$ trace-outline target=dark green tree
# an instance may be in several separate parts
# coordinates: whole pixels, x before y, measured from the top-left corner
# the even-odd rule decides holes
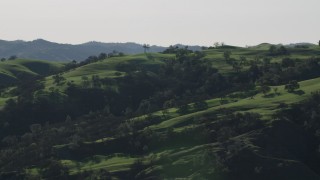
[[[276,87],[272,89],[274,90],[273,91],[275,95],[278,95],[278,88]]]
[[[263,64],[266,66],[270,64],[271,60],[271,58],[266,57],[264,58],[263,59]]]
[[[230,52],[232,51],[225,51],[223,55],[226,61],[228,61],[229,60],[232,53]]]
[[[264,95],[268,94],[271,90],[271,88],[270,87],[266,85],[262,85],[260,89],[260,90]]]
[[[86,76],[82,76],[81,78],[82,82],[81,83],[83,88],[89,88],[90,86],[90,82],[88,77]]]
[[[151,108],[151,104],[149,100],[145,100],[141,101],[141,102],[139,106],[138,111],[143,114],[150,113]]]
[[[67,179],[69,170],[66,166],[62,165],[59,161],[53,160],[47,160],[49,161],[45,164],[45,168],[41,169],[41,175],[42,175],[44,179]]]
[[[107,58],[109,56],[105,53],[100,53],[98,57],[99,60],[103,60]]]
[[[180,114],[186,114],[190,112],[190,107],[187,103],[187,105],[184,105],[180,106],[177,112]]]
[[[240,56],[240,65],[242,65],[246,64],[247,60],[245,56]]]
[[[270,55],[275,55],[277,50],[277,47],[275,45],[271,45],[269,48],[269,50],[268,50]]]
[[[164,109],[163,111],[162,109],[162,115],[165,120],[168,116],[169,118],[169,110],[168,109]]]
[[[284,58],[284,60],[283,58],[281,63],[282,67],[286,68],[290,67],[294,67],[295,65],[295,61],[292,59],[288,58]]]
[[[146,44],[143,45],[144,51],[145,55],[150,48],[150,45]]]
[[[283,55],[287,55],[288,54],[288,50],[283,46],[280,46],[279,50],[278,48],[278,54]]]
[[[242,68],[242,66],[237,62],[233,62],[232,67],[234,68],[232,69],[236,71],[234,72],[240,72]]]
[[[219,42],[215,42],[214,45],[215,48],[217,48],[221,45],[220,44]]]
[[[198,101],[200,102],[196,102],[193,104],[193,108],[198,111],[200,110],[204,110],[208,108],[208,104],[204,101]]]
[[[17,59],[17,56],[15,55],[11,55],[13,56],[10,56],[8,60],[13,60]]]
[[[92,82],[92,86],[95,88],[100,88],[101,87],[101,83],[100,78],[98,75],[93,75],[91,78]]]
[[[41,132],[42,128],[41,124],[34,124],[30,125],[30,131],[34,134],[39,134]]]
[[[57,74],[51,77],[53,78],[55,84],[59,86],[62,85],[65,80],[65,79],[61,74]]]
[[[285,90],[286,90],[291,93],[292,92],[296,91],[295,90],[300,88],[300,87],[299,83],[295,80],[290,81],[286,86],[285,84]]]

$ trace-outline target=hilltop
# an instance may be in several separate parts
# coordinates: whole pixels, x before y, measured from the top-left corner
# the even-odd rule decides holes
[[[0,58],[8,58],[13,55],[25,59],[43,59],[53,61],[73,61],[71,60],[81,61],[85,59],[89,56],[94,55],[101,53],[111,53],[115,51],[121,52],[125,54],[136,54],[144,52],[143,45],[135,43],[108,43],[96,42],[94,41],[76,45],[66,44],[61,44],[48,41],[42,39],[38,39],[33,41],[20,41],[22,40],[14,41],[8,41],[0,40]],[[154,46],[150,46],[149,52],[160,52],[166,49],[166,47],[156,46],[152,45]],[[190,49],[195,50],[199,50],[202,48],[199,46],[190,46]],[[177,45],[180,46],[185,46],[183,45]]]
[[[10,60],[3,62],[0,63],[0,82],[2,85],[7,84],[13,84],[20,80],[26,79],[32,77],[42,75],[40,76],[45,76],[57,72],[61,69],[63,68],[64,64],[41,60],[15,59],[17,60]]]

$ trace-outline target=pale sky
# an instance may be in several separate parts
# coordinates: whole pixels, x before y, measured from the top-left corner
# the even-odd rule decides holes
[[[317,43],[320,38],[320,0],[0,0],[0,39],[9,40],[32,40],[40,38],[55,42],[77,44],[90,41],[111,42],[129,42],[146,43],[154,45],[168,45],[180,43],[191,45],[211,45],[215,42],[223,42],[234,45],[254,45],[265,42],[285,44],[289,43],[306,42]]]

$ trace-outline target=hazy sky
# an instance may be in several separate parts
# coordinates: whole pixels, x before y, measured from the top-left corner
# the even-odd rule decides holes
[[[264,42],[276,43],[307,42],[317,43],[320,38],[320,0],[0,0],[0,39],[9,40],[30,40],[41,38],[56,42],[77,44],[89,41],[116,42],[133,42],[166,45],[180,43],[192,45],[211,45],[216,41],[236,45],[252,45]]]

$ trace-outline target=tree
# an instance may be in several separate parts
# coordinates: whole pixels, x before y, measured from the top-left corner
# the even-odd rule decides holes
[[[319,39],[318,45],[320,46],[320,41]]]
[[[45,168],[41,169],[40,173],[44,178],[45,179],[52,179],[52,177],[55,177],[55,179],[67,179],[68,175],[69,169],[60,162],[55,160],[51,160],[51,159],[44,164]]]
[[[276,86],[274,89],[273,87],[274,94],[276,94],[277,96],[278,92],[278,88]]]
[[[162,115],[164,119],[168,119],[166,118],[169,117],[169,110],[168,109],[164,109],[163,111],[162,109]]]
[[[101,87],[101,83],[99,75],[92,75],[91,79],[92,81],[92,86],[95,88],[100,88]]]
[[[276,47],[275,45],[271,45],[269,49],[269,54],[271,55],[275,55],[276,53],[277,48]]]
[[[295,65],[295,61],[289,58],[285,58],[281,60],[283,61],[281,63],[282,67],[286,68],[290,67],[294,67]]]
[[[8,60],[13,60],[17,59],[17,56],[15,55],[11,55],[13,56],[10,56]]]
[[[300,88],[300,87],[299,83],[295,80],[290,81],[286,86],[285,84],[285,90],[286,90],[291,93],[292,92],[296,91],[295,90]]]
[[[127,117],[131,117],[132,116],[134,112],[132,108],[128,107],[124,110],[126,111],[124,113]]]
[[[7,61],[6,60],[6,58],[1,58],[1,62]]]
[[[33,137],[32,133],[25,133],[25,134],[21,136],[21,141],[27,144],[31,144],[32,143],[32,139]]]
[[[242,68],[241,64],[240,64],[236,62],[235,61],[232,65],[232,66],[235,71],[236,72],[240,72]]]
[[[70,123],[72,120],[71,116],[69,115],[66,116],[66,121],[65,119],[66,123]]]
[[[62,85],[62,82],[66,80],[65,79],[61,74],[59,74],[52,76],[53,79],[55,84],[59,85],[57,86]]]
[[[168,109],[168,108],[172,108],[172,107],[176,106],[176,103],[174,99],[170,99],[172,100],[168,100],[163,103],[163,108]]]
[[[109,56],[105,53],[100,53],[98,57],[99,60],[103,60],[107,58]]]
[[[227,102],[229,102],[225,97],[221,97],[219,101],[221,106],[222,105],[229,103]]]
[[[186,114],[190,112],[190,107],[187,103],[187,105],[184,105],[180,106],[177,112],[180,114]]]
[[[209,109],[208,108],[208,104],[204,101],[198,101],[200,102],[196,102],[193,104],[193,108],[198,111],[201,110]]]
[[[41,124],[34,124],[30,125],[30,130],[33,134],[37,134],[41,132],[42,127]]]
[[[82,76],[81,78],[82,82],[81,83],[83,88],[89,88],[90,84],[89,78],[86,76]]]
[[[150,46],[148,44],[144,44],[143,46],[144,50],[145,55],[146,54],[148,49],[150,49]]]
[[[151,104],[149,100],[142,100],[139,106],[138,111],[143,114],[150,113],[151,111]]]
[[[281,46],[278,51],[279,54],[282,55],[287,55],[288,54],[288,50],[283,46]]]
[[[246,64],[247,60],[245,56],[240,56],[240,65]]]
[[[225,60],[229,60],[232,53],[230,52],[232,51],[225,51],[223,55],[225,59]]]
[[[269,65],[271,61],[271,59],[267,57],[263,58],[263,64],[265,65]]]
[[[15,136],[8,136],[4,138],[3,137],[2,142],[7,144],[8,145],[13,145],[17,143],[18,141],[17,137]]]
[[[271,88],[270,87],[266,85],[262,85],[260,91],[265,95],[271,91]]]

